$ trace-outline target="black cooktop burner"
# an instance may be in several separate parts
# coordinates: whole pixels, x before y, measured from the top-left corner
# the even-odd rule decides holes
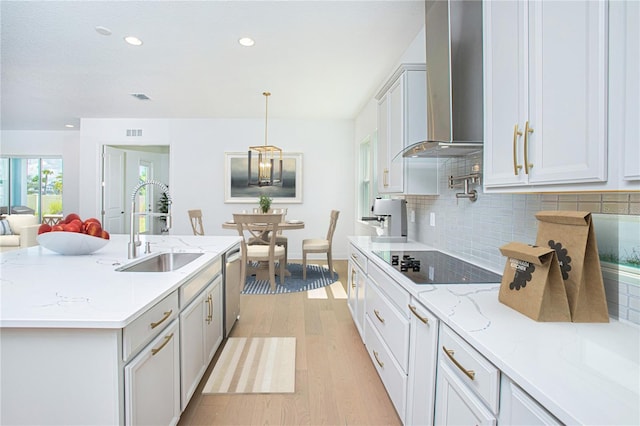
[[[374,253],[417,284],[453,284],[476,283],[498,283],[502,280],[500,275],[438,251],[374,251]]]

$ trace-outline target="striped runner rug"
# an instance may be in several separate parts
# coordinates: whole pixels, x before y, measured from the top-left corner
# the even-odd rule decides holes
[[[232,337],[227,340],[226,344],[209,377],[203,389],[202,394],[243,393],[293,393],[295,389],[295,367],[296,339],[292,337],[270,337],[260,338]]]

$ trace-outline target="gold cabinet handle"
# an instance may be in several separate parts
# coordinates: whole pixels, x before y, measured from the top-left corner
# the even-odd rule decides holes
[[[513,157],[514,175],[518,176],[519,170],[523,169],[522,168],[522,165],[517,164],[517,142],[518,136],[522,136],[523,135],[522,131],[518,131],[518,126],[517,122],[514,126],[513,143]]]
[[[374,350],[373,349],[373,353],[377,363],[378,363],[381,368],[384,368],[384,364],[383,362],[379,360],[378,352]]]
[[[384,324],[385,322],[384,318],[381,317],[379,312],[378,310],[374,310],[374,313],[376,317],[377,317],[380,322]]]
[[[408,304],[408,306],[412,313],[423,323],[428,325],[429,321],[428,322],[428,318],[422,317],[422,316],[418,314],[417,309],[416,307],[410,304]]]
[[[355,277],[355,269],[353,269],[351,275],[351,287],[355,289],[356,288]]]
[[[158,326],[170,317],[172,313],[172,310],[164,312],[163,318],[156,322],[152,322],[150,325],[152,330]]]
[[[212,321],[213,312],[212,297],[210,294],[207,299],[208,311],[207,322],[209,325]]]
[[[454,357],[454,352],[453,350],[449,350],[444,346],[443,345],[442,349],[456,366],[459,369],[468,377],[472,380],[474,380],[475,376],[475,372],[472,370],[468,370],[463,367]]]
[[[526,121],[524,135],[524,162],[525,174],[529,174],[529,169],[533,167],[533,164],[530,164],[528,158],[528,136],[529,134],[534,132],[534,129],[529,126],[529,121]]]
[[[383,172],[383,186],[386,187],[389,185],[387,180],[388,178],[389,171],[386,167]]]
[[[167,345],[172,338],[174,334],[175,333],[171,333],[171,334],[164,337],[165,340],[164,341],[158,348],[155,348],[151,350],[152,356],[156,355],[159,352]]]

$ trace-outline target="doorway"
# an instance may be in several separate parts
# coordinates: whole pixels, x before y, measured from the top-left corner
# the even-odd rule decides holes
[[[168,186],[169,182],[169,145],[103,145],[102,178],[102,220],[103,226],[109,233],[116,234],[128,233],[130,226],[130,222],[132,199],[132,191],[141,181],[152,179],[162,182]],[[144,192],[144,203],[136,201],[136,205],[138,209],[157,211],[161,203],[161,191],[143,190],[149,187],[144,187],[138,196]],[[145,216],[138,216],[142,221],[142,226],[141,230],[148,234],[162,234],[163,227],[159,217],[152,218]]]

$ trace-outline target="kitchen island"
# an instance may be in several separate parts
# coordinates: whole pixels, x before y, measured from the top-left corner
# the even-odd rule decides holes
[[[406,424],[435,422],[446,425],[448,413],[459,420],[462,411],[475,411],[473,423],[461,421],[465,424],[558,424],[640,425],[640,327],[611,318],[610,323],[547,323],[534,321],[497,301],[500,284],[416,284],[373,252],[389,250],[434,250],[434,248],[416,243],[383,244],[371,242],[370,237],[350,237],[352,254],[350,264],[359,263],[350,279],[363,275],[364,284],[352,283],[349,287],[351,301],[353,289],[364,290],[365,297],[358,293],[354,300],[365,299],[364,317],[355,307],[354,321],[364,329],[363,338],[376,368],[379,361],[383,366],[378,370],[384,383],[389,364],[398,365],[396,376],[385,383],[400,417]],[[407,328],[407,338],[402,343],[385,337],[384,328],[390,321],[392,311]],[[414,338],[420,327],[428,328],[433,340],[426,346]],[[389,303],[387,313],[369,307],[370,300],[379,305],[380,298]],[[421,348],[412,362],[411,350],[415,347]],[[522,415],[537,414],[536,422]],[[406,382],[394,389],[398,377]],[[389,362],[383,362],[386,349]],[[377,318],[379,312],[386,323]],[[449,357],[465,368],[468,374]],[[416,412],[424,417],[417,420]],[[420,318],[414,314],[422,310]]]
[[[105,247],[90,255],[80,256],[64,256],[39,246],[0,254],[0,299],[1,391],[0,424],[133,424],[145,419],[167,424],[176,422],[189,397],[180,381],[186,368],[192,368],[195,361],[203,363],[210,357],[222,340],[222,255],[239,244],[239,237],[154,236],[142,237],[143,243],[150,241],[152,254],[140,254],[139,259],[159,252],[195,252],[204,254],[183,267],[170,272],[120,272],[115,269],[134,261],[127,259],[127,235],[113,235]],[[203,365],[190,375],[195,377],[207,367]],[[203,342],[207,343],[208,353],[200,353]],[[195,359],[183,366],[186,355]],[[188,324],[195,324],[199,329],[186,328]],[[156,413],[144,413],[151,406]],[[210,327],[210,334],[200,322]],[[212,332],[214,342],[207,342]]]

